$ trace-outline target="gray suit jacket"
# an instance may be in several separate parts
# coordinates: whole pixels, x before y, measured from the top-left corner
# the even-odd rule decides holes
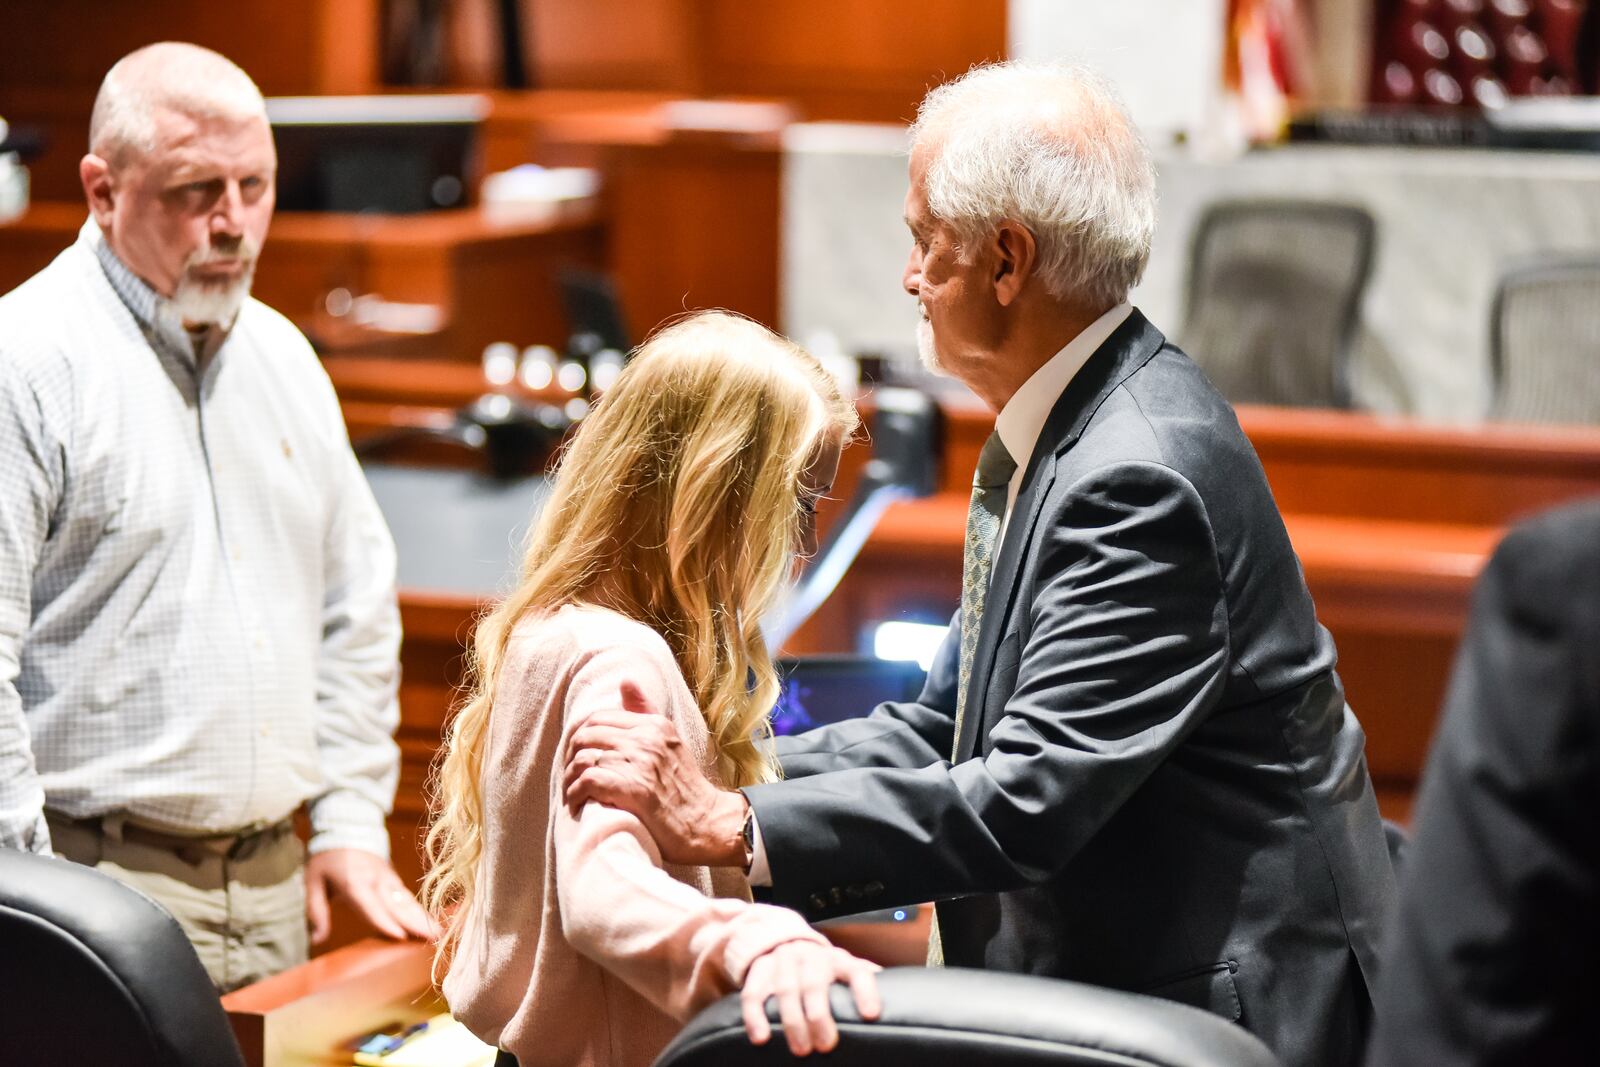
[[[1258,460],[1228,406],[1194,365],[1136,311],[1089,360],[1063,394],[1041,434],[995,562],[961,738],[953,739],[958,637],[953,627],[917,703],[883,704],[870,715],[779,743],[787,781],[748,789],[774,875],[773,899],[818,919],[865,909],[937,899],[947,963],[1069,978],[1188,1002],[1242,1022],[1291,1065],[1356,1063],[1364,1037],[1378,941],[1393,905],[1394,880],[1363,752],[1365,737],[1342,697],[1331,639],[1320,624]]]

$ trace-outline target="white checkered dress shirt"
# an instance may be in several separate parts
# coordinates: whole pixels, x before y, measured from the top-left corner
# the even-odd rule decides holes
[[[286,319],[253,299],[200,370],[189,338],[165,302],[117,260],[91,219],[73,244],[46,269],[0,300],[0,845],[44,851],[50,847],[42,807],[79,819],[115,812],[176,832],[229,832],[278,821],[309,799],[314,851],[348,846],[388,855],[383,816],[392,804],[399,767],[396,744],[399,627],[393,542],[348,444],[336,396],[308,343]]]

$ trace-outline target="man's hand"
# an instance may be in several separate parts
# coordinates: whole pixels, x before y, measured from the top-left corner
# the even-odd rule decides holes
[[[720,790],[705,777],[668,717],[650,711],[637,687],[625,681],[621,688],[621,709],[591,715],[570,737],[565,753],[564,797],[574,814],[590,800],[627,811],[639,818],[656,842],[666,863],[738,868],[745,860],[742,832],[748,803],[741,793]]]
[[[765,1045],[772,1031],[765,1007],[768,997],[777,996],[779,1015],[791,1054],[797,1056],[831,1052],[838,1043],[838,1028],[831,1014],[828,996],[832,983],[841,982],[850,985],[861,1018],[870,1021],[879,1017],[881,1006],[875,976],[880,967],[833,946],[807,941],[793,941],[780,944],[751,962],[740,996],[742,1016],[752,1044]]]
[[[327,939],[331,927],[329,895],[343,896],[381,933],[397,940],[412,938],[433,940],[440,934],[436,925],[387,861],[372,853],[352,848],[333,848],[314,854],[307,859],[305,874],[307,896],[306,909],[313,944],[321,944]]]

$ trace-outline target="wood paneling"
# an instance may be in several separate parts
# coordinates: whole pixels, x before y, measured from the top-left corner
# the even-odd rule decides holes
[[[136,9],[95,0],[7,0],[0,18],[0,90],[16,87],[95,89],[114,61],[142,45],[168,40],[188,41],[220,51],[246,70],[267,95],[280,95],[369,91],[375,84],[379,0],[275,0],[271,3],[214,4],[191,0],[141,0]]]
[[[761,96],[791,100],[805,118],[892,121],[908,120],[926,89],[980,62],[1004,57],[1005,0],[893,0],[865,5],[845,0],[580,0],[542,1],[525,5],[525,26],[536,85],[549,89],[653,91],[678,96]],[[380,88],[381,0],[286,0],[218,5],[189,0],[144,0],[136,11],[100,0],[9,0],[0,7],[0,115],[42,127],[53,145],[32,167],[37,195],[47,199],[72,198],[92,96],[107,68],[132,49],[158,40],[188,40],[216,49],[240,64],[268,95],[370,92]],[[496,69],[491,57],[475,55],[449,65],[463,73],[457,84],[484,88],[483,71]],[[493,34],[486,23],[472,39]]]
[[[706,94],[755,94],[792,99],[807,118],[894,122],[911,120],[926,89],[962,73],[977,62],[1005,58],[1005,0],[927,0],[864,4],[849,0],[779,0],[755,5],[741,0],[707,0],[703,41]]]
[[[1280,509],[1286,513],[1339,514],[1433,522],[1506,525],[1537,510],[1598,490],[1594,453],[1600,445],[1600,429],[1492,424],[1463,428],[1347,413],[1277,408],[1241,407],[1240,421],[1267,470]]]
[[[524,50],[534,57],[533,77],[541,88],[663,90],[695,96],[701,91],[702,46],[699,41],[702,0],[584,0],[553,3],[540,0],[524,5],[524,19],[533,47]]]
[[[617,148],[612,167],[610,260],[634,338],[638,341],[664,320],[688,310],[726,307],[776,328],[778,313],[780,159],[778,149],[727,151],[715,147],[687,145],[657,149]]]
[[[844,0],[591,0],[582,2],[532,4],[529,23],[538,85],[547,88],[601,88],[658,90],[686,96],[775,96],[794,102],[806,118],[893,121],[909,119],[927,88],[984,60],[1004,58],[1006,6],[1003,0],[888,0],[867,4]]]
[[[545,117],[536,134],[543,150],[553,157],[586,159],[603,169],[609,237],[608,259],[635,343],[666,319],[689,310],[713,307],[729,308],[773,326],[777,323],[780,234],[781,132],[793,113],[769,100],[728,104],[733,128],[695,127],[696,117],[654,103],[623,109],[612,107]]]
[[[166,40],[190,41],[222,52],[249,73],[267,96],[369,92],[378,86],[379,0],[276,0],[272,3],[206,3],[195,0],[143,0],[135,6],[92,0],[7,0],[0,4],[0,114],[15,124],[38,126],[50,140],[45,155],[29,163],[36,198],[73,199],[81,196],[76,167],[86,148],[88,120],[95,93],[106,72],[120,57],[143,45]]]

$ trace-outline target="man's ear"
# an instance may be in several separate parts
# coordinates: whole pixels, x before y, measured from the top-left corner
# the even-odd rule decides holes
[[[993,281],[997,300],[1003,306],[1010,306],[1019,296],[1024,286],[1036,269],[1038,252],[1035,237],[1026,227],[1016,221],[1007,219],[1001,221],[992,239],[994,272]]]
[[[103,230],[111,224],[114,201],[114,182],[110,164],[100,156],[90,153],[81,158],[79,169],[80,177],[88,207],[96,222]]]

